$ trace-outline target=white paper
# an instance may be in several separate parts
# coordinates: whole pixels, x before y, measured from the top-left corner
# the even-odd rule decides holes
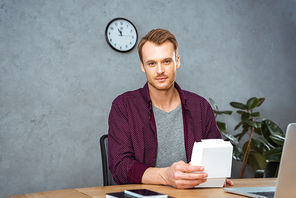
[[[200,185],[196,186],[197,188],[202,187],[223,187],[226,177],[230,177],[231,175],[232,157],[233,147],[229,141],[225,141],[222,139],[207,139],[200,142],[195,142],[193,148],[191,161],[191,165],[200,166],[204,166],[204,172],[208,173],[207,181]]]
[[[195,187],[196,188],[210,188],[223,187],[226,178],[208,178],[207,181]]]

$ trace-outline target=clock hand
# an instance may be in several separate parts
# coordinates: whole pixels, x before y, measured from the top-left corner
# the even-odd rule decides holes
[[[131,37],[133,36],[130,35],[118,35],[118,36]]]
[[[120,34],[121,37],[122,35],[122,31],[117,28]]]

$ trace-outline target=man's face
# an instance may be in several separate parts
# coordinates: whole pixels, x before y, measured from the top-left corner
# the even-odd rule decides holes
[[[173,86],[176,76],[177,69],[180,65],[180,55],[176,58],[173,44],[169,40],[160,45],[157,45],[149,41],[147,41],[144,45],[142,49],[143,62],[141,62],[141,67],[142,71],[146,74],[147,79],[149,88],[158,90],[163,91],[167,90]]]

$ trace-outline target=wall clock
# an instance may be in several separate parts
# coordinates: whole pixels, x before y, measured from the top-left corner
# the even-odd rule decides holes
[[[133,23],[128,20],[124,18],[115,18],[108,23],[106,27],[105,34],[106,40],[109,45],[114,49],[120,52],[127,52],[133,49],[136,45],[138,39],[138,35],[137,30]]]

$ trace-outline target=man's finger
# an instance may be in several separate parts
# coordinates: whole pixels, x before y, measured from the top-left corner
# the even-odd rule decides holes
[[[228,183],[230,186],[234,186],[234,184],[231,180],[227,179],[226,179],[224,184],[224,188]]]
[[[175,187],[181,189],[190,188],[194,188],[196,186],[200,185],[200,184],[205,182],[207,180],[205,179],[201,179],[197,180],[180,180],[177,182],[176,183]]]
[[[204,167],[200,166],[194,166],[184,163],[186,162],[180,161],[176,163],[176,169],[183,172],[195,172],[204,171]]]

